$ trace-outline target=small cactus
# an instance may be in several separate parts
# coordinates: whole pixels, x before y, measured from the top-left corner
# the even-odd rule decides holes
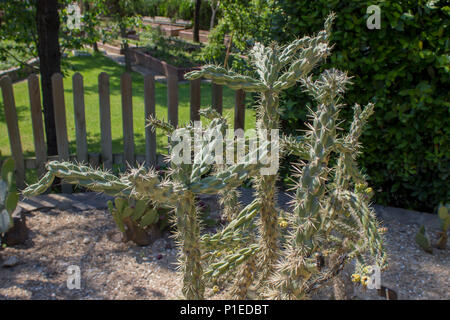
[[[415,240],[418,245],[426,252],[432,254],[433,252],[430,240],[426,234],[425,226],[421,226],[418,232],[415,237]]]
[[[108,200],[108,208],[116,224],[124,236],[125,241],[132,241],[139,245],[146,245],[150,244],[150,236],[147,231],[154,233],[160,230],[156,225],[160,219],[160,215],[167,213],[167,209],[156,208],[145,200],[139,200],[129,199],[118,197],[113,202]]]
[[[13,227],[13,220],[11,216],[15,209],[19,200],[19,196],[15,190],[14,183],[14,170],[15,168],[13,159],[7,158],[3,163],[1,168],[0,191],[0,234],[6,232]]]
[[[441,230],[439,233],[440,236],[435,246],[439,249],[445,249],[446,247],[448,236],[447,232],[450,226],[450,205],[448,204],[445,205],[441,204],[438,209],[438,217],[440,221]]]

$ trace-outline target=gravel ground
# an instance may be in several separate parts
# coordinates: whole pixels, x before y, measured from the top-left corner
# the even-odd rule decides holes
[[[63,210],[53,209],[27,213],[27,224],[30,229],[30,236],[25,245],[5,248],[0,253],[4,261],[14,266],[0,268],[0,299],[181,299],[181,282],[175,269],[176,253],[173,242],[167,234],[152,245],[145,247],[138,247],[130,243],[122,243],[120,234],[107,210],[97,210],[79,211],[72,209]],[[419,227],[416,219],[412,222],[402,221],[406,219],[389,218],[389,209],[378,207],[384,219],[384,226],[388,228],[386,239],[387,250],[390,256],[390,268],[382,274],[382,284],[396,291],[399,299],[450,299],[450,257],[449,250],[434,250],[434,254],[425,253],[414,243],[414,237]],[[79,266],[81,273],[81,290],[67,288],[68,269],[71,265]],[[355,294],[357,299],[380,299],[373,290],[363,291],[356,289]],[[426,226],[429,233],[434,242],[438,224],[432,223]],[[222,294],[215,295],[207,288],[207,298],[223,298]],[[432,221],[437,217],[429,216],[426,221]]]

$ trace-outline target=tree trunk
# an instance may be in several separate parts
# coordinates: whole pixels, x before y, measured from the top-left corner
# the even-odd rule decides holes
[[[214,1],[211,1],[211,7],[212,13],[210,23],[210,30],[211,32],[214,27],[214,26],[216,14],[218,10],[220,5],[220,1],[217,1],[217,3],[214,3]]]
[[[89,1],[85,0],[86,1],[82,2],[82,14],[84,14],[84,12],[89,12],[90,10],[90,6]],[[99,51],[98,44],[97,46],[97,41],[94,41],[92,45],[94,52],[98,53]]]
[[[55,127],[54,110],[51,79],[53,73],[61,73],[61,56],[59,42],[59,35],[60,21],[58,11],[58,0],[36,0],[36,18],[38,37],[38,50],[40,66],[41,80],[45,126],[47,142],[47,149],[48,155],[57,155],[56,131]]]
[[[124,51],[125,67],[126,72],[130,72],[132,71],[131,62],[131,58],[129,52],[129,47],[128,43],[126,39],[127,35],[127,31],[126,28],[121,28],[120,33],[121,31],[122,42],[122,46]]]
[[[210,31],[212,31],[214,27],[215,18],[216,12],[217,11],[213,9],[212,12],[210,23]]]
[[[196,0],[195,3],[194,20],[193,39],[194,42],[200,42],[199,35],[200,14],[201,1],[202,0]]]

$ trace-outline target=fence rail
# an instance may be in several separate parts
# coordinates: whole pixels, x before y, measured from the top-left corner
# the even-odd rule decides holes
[[[25,158],[23,153],[12,81],[9,76],[5,76],[0,79],[0,87],[2,92],[4,111],[9,138],[12,157],[15,161],[16,171],[16,182],[19,189],[25,188],[25,170],[30,169],[36,169],[38,176],[44,174],[46,162],[50,160],[75,160],[111,170],[114,164],[143,163],[149,166],[155,166],[158,162],[156,135],[148,126],[145,130],[145,154],[135,154],[133,122],[132,81],[130,74],[124,73],[121,77],[121,86],[123,133],[123,153],[113,154],[111,124],[110,82],[109,74],[102,72],[98,78],[98,87],[100,119],[100,151],[93,153],[88,153],[83,77],[80,73],[73,74],[72,80],[76,146],[76,154],[70,154],[67,127],[63,80],[63,76],[57,72],[52,78],[52,88],[57,139],[58,156],[48,156],[45,140],[39,79],[37,75],[33,74],[28,77],[28,89],[35,153],[35,157]],[[167,78],[167,98],[168,121],[174,125],[178,125],[178,79]],[[151,115],[155,116],[155,81],[153,75],[149,74],[144,77],[144,116],[146,120]],[[199,113],[201,100],[201,79],[190,81],[190,120],[195,121],[200,119]],[[245,115],[245,92],[238,90],[235,94],[234,129],[244,129]],[[218,112],[222,114],[222,87],[213,84],[211,93],[212,99],[211,104]],[[62,185],[63,192],[71,192],[71,185]]]

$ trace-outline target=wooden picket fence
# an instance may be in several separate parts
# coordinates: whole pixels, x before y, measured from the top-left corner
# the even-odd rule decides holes
[[[0,79],[0,87],[2,92],[5,116],[12,156],[15,160],[16,170],[16,180],[19,190],[25,186],[25,170],[30,169],[36,169],[39,177],[45,173],[45,162],[52,160],[75,160],[106,169],[112,169],[113,164],[125,164],[144,163],[149,166],[157,165],[157,153],[156,136],[149,126],[145,128],[145,155],[135,154],[133,123],[132,82],[130,74],[124,73],[121,77],[121,89],[123,132],[123,153],[113,155],[112,146],[110,99],[110,87],[109,74],[102,72],[98,78],[98,89],[100,114],[101,150],[94,153],[88,153],[86,127],[83,76],[77,72],[72,78],[75,127],[76,133],[76,155],[69,154],[69,144],[66,121],[66,111],[64,95],[63,76],[58,73],[53,75],[52,84],[58,155],[54,156],[47,155],[43,121],[39,79],[37,75],[31,75],[28,79],[29,98],[35,151],[35,157],[25,158],[23,154],[12,80],[7,76]],[[178,125],[178,82],[168,77],[167,86],[168,121],[174,125]],[[144,119],[155,115],[155,81],[153,75],[149,74],[144,77]],[[190,121],[200,120],[201,79],[190,81]],[[234,129],[244,128],[245,116],[245,93],[239,89],[235,94]],[[222,86],[212,84],[212,107],[222,114]],[[70,185],[62,185],[63,191],[67,193],[72,190]]]

